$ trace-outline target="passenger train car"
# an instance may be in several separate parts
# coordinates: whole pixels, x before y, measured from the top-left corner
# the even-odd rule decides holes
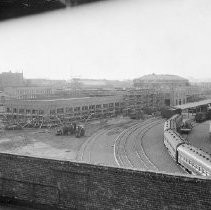
[[[196,175],[211,176],[211,156],[205,152],[191,145],[185,144],[181,144],[183,145],[178,146],[177,150],[178,152],[178,160],[177,162],[184,167],[187,171],[192,173]]]
[[[185,143],[183,138],[176,132],[172,130],[168,130],[164,132],[164,144],[168,150],[169,154],[171,155],[173,159],[177,161],[178,157],[178,154],[177,149],[180,145]]]
[[[176,163],[181,165],[188,172],[196,175],[211,176],[211,155],[189,144],[185,143],[184,139],[180,136],[177,132],[178,127],[182,125],[182,117],[183,116],[175,115],[165,122],[164,127],[164,144],[168,150],[168,151],[171,156],[176,162]]]
[[[164,126],[164,132],[170,130],[171,128],[171,122],[172,121],[169,120],[165,121]]]
[[[182,115],[177,114],[173,116],[164,123],[164,131],[166,131],[170,129],[173,130],[178,131],[181,127],[183,123],[183,119]]]
[[[178,114],[177,114],[175,115],[174,115],[170,118],[171,122],[171,129],[176,130],[176,131],[180,129],[183,123],[183,116]]]

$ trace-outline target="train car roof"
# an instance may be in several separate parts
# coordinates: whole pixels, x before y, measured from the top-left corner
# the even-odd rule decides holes
[[[180,116],[180,114],[177,114],[173,115],[170,119],[170,120],[174,120],[176,118]]]
[[[194,154],[194,159],[195,159],[199,162],[204,164],[205,165],[211,170],[211,155],[204,151],[189,144],[185,144],[181,145],[178,149],[179,150],[185,153],[187,154],[185,155],[193,156]]]
[[[179,114],[176,114],[172,116],[169,120],[175,119],[178,115]]]
[[[184,143],[184,139],[176,132],[172,130],[168,130],[164,132],[164,135],[169,137],[174,141],[171,141],[171,145],[172,144],[176,147],[178,144],[183,143]]]

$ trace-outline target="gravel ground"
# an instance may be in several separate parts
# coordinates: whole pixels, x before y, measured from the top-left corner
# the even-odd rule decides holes
[[[47,130],[48,129],[27,129],[15,131],[1,131],[0,136],[0,152],[22,155],[47,158],[53,159],[64,160],[69,160],[74,161],[81,146],[87,139],[99,130],[105,127],[116,125],[120,123],[124,123],[131,120],[127,118],[123,118],[119,117],[121,118],[111,119],[107,120],[107,122],[93,121],[86,125],[86,131],[85,136],[80,138],[76,138],[73,136],[55,136],[55,130],[51,129]]]

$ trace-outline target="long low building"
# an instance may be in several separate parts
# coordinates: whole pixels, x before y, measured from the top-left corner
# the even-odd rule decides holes
[[[121,109],[123,105],[122,98],[121,96],[108,96],[106,97],[95,97],[73,98],[65,99],[43,100],[6,100],[5,105],[6,115],[11,116],[15,119],[26,118],[32,118],[38,116],[40,117],[45,116],[55,116],[62,117],[75,118],[79,119],[81,118],[88,117],[91,113],[95,117],[99,117],[103,115],[113,115],[118,113]]]

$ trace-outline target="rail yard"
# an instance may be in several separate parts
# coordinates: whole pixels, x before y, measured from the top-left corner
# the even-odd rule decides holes
[[[95,121],[88,123],[85,137],[77,138],[73,136],[55,136],[55,129],[28,129],[20,130],[2,131],[0,140],[1,152],[30,156],[40,157],[54,159],[76,161],[109,166],[129,168],[154,171],[162,171],[172,173],[184,173],[184,171],[180,169],[166,152],[162,141],[164,120],[160,118],[154,118],[154,117],[144,120],[132,120],[128,118],[119,117],[111,119],[106,122]]]

